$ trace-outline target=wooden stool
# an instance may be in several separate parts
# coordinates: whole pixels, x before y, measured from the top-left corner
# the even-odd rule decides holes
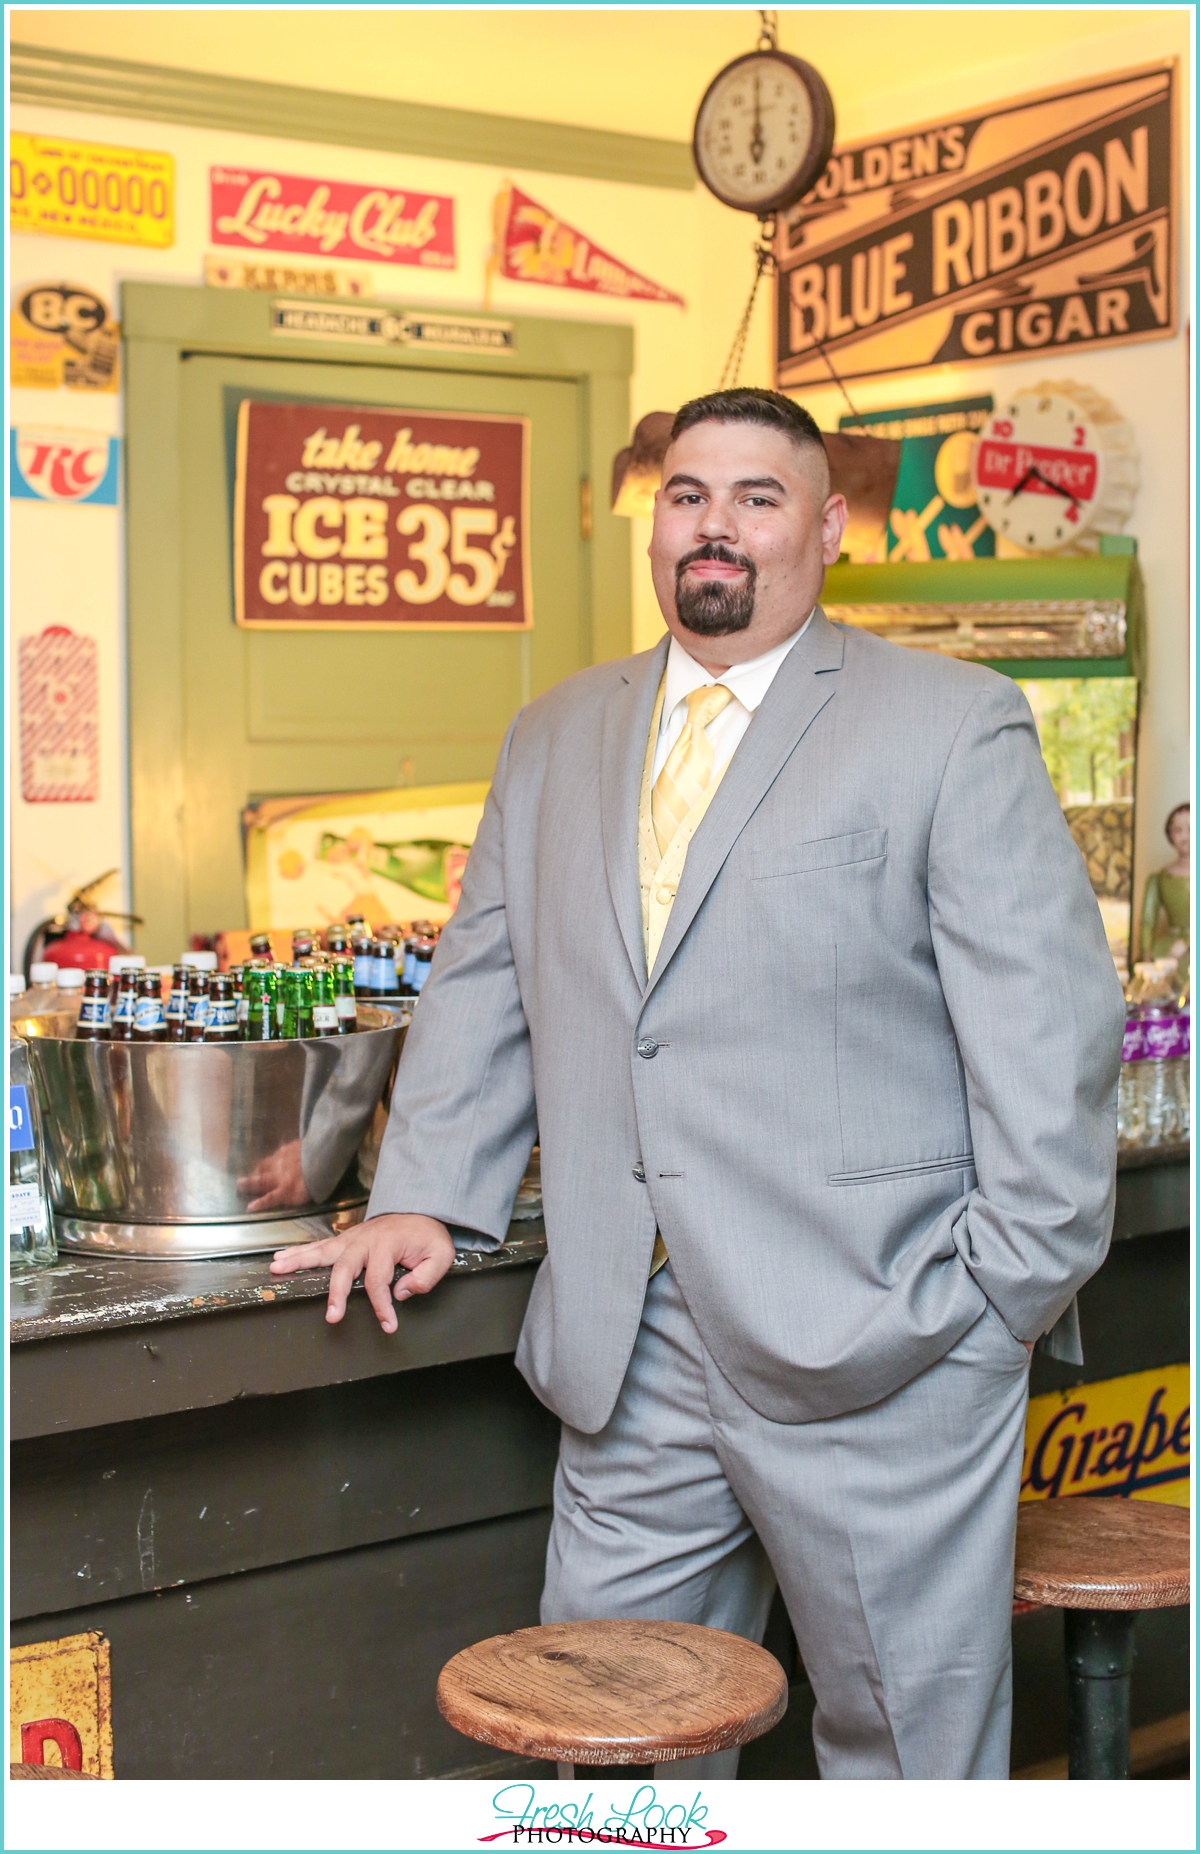
[[[737,1747],[762,1735],[784,1715],[788,1698],[785,1672],[770,1653],[737,1635],[688,1623],[635,1620],[598,1620],[534,1627],[493,1637],[458,1653],[442,1669],[437,1688],[438,1709],[454,1728],[477,1741],[559,1764],[559,1776],[572,1777],[575,1764],[630,1775],[653,1765]]]
[[[92,1773],[51,1765],[24,1763],[10,1763],[10,1780],[74,1779],[91,1780],[99,1780]]]
[[[1189,1511],[1183,1508],[1122,1498],[1071,1497],[1022,1504],[1018,1510],[1015,1597],[1064,1610],[1068,1695],[1068,1779],[1124,1779],[1129,1777],[1130,1695],[1134,1626],[1139,1611],[1184,1605],[1190,1600]]]

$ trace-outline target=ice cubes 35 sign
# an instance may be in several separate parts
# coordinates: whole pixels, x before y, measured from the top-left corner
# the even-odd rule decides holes
[[[235,614],[238,625],[266,629],[525,629],[531,625],[528,526],[529,420],[518,417],[245,401],[239,407],[235,509]]]

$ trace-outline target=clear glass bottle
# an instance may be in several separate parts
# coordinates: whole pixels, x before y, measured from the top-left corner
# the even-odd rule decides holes
[[[58,1259],[47,1190],[38,1105],[26,1042],[14,1038],[9,1045],[9,1117],[10,1171],[8,1197],[9,1251],[10,1267],[21,1269],[49,1265]]]

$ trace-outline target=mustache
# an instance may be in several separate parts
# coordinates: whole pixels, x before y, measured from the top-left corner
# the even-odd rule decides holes
[[[740,554],[720,543],[707,543],[680,558],[676,566],[677,585],[685,571],[691,564],[703,561],[711,561],[738,567],[748,571],[752,576],[757,572],[753,562],[747,555]]]

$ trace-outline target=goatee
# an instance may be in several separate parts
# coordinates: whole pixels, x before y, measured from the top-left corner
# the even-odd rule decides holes
[[[684,556],[676,566],[676,612],[680,623],[696,635],[711,637],[730,635],[747,629],[753,617],[756,587],[756,568],[750,559],[718,543],[711,543]],[[686,569],[693,563],[708,560],[742,568],[745,576],[737,581],[685,579]]]

